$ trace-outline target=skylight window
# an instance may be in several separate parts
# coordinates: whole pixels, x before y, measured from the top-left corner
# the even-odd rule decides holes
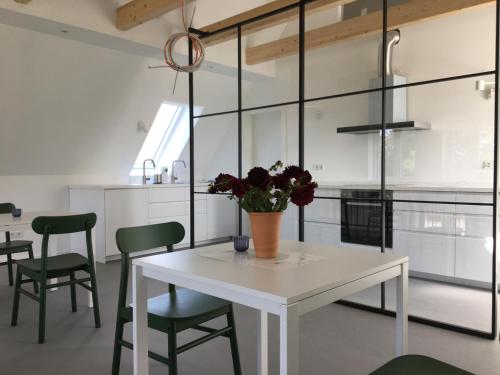
[[[173,161],[179,158],[189,139],[189,109],[187,105],[180,105],[165,102],[161,104],[156,116],[130,173],[130,176],[142,176],[142,166],[145,159],[154,159],[159,173],[161,167],[170,167]],[[147,168],[153,167],[148,164]],[[202,109],[198,108],[195,112]]]
[[[158,167],[160,159],[170,134],[176,126],[177,121],[182,111],[182,106],[168,103],[162,103],[140,151],[137,157],[130,175],[133,176],[137,176],[142,175],[142,165],[144,160],[149,159],[153,159]]]

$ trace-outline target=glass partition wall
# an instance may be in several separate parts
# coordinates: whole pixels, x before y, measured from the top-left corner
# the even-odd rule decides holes
[[[498,101],[491,89],[498,81],[498,0],[455,12],[440,7],[439,14],[428,14],[415,19],[413,0],[346,1],[343,6],[314,7],[315,0],[305,0],[209,34],[200,33],[202,39],[233,30],[234,39],[207,48],[208,67],[223,76],[224,84],[212,82],[205,72],[190,74],[190,115],[191,247],[201,239],[214,240],[249,231],[247,217],[225,195],[207,196],[205,183],[222,171],[240,176],[254,166],[268,167],[278,160],[307,168],[319,184],[314,202],[303,209],[289,207],[284,216],[282,238],[344,247],[352,251],[376,251],[410,256],[409,320],[487,338],[497,337],[497,287],[496,266]],[[388,315],[395,315],[395,285],[389,281],[339,303]],[[261,27],[264,20],[282,14],[287,20],[283,23],[275,22],[268,28]],[[208,222],[198,225],[196,213],[205,208],[209,211]],[[225,225],[210,226],[210,220],[224,220]]]

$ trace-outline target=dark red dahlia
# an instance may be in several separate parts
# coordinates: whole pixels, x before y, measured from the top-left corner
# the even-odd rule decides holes
[[[301,185],[303,185],[311,183],[312,179],[312,177],[309,171],[306,170],[302,172],[302,173],[297,179]]]
[[[291,165],[291,166],[286,167],[283,172],[284,175],[290,178],[294,178],[297,179],[302,175],[304,171],[298,166]]]
[[[219,193],[218,186],[214,185],[210,185],[208,189],[208,193],[212,194],[216,194],[218,191]]]
[[[305,206],[311,203],[314,199],[314,191],[317,186],[318,185],[313,182],[297,189],[291,193],[291,202],[295,204],[300,207]]]
[[[249,187],[246,181],[247,180],[244,180],[236,179],[233,184],[232,189],[232,194],[238,198],[242,198],[247,192]]]
[[[276,175],[272,177],[272,181],[273,185],[276,189],[284,189],[288,186],[290,182],[290,178],[287,176],[283,174],[276,174]]]
[[[261,167],[254,167],[249,171],[247,179],[249,184],[254,187],[265,189],[267,188],[271,180],[271,176],[267,170]]]
[[[233,176],[229,174],[220,173],[216,178],[213,185],[215,188],[217,193],[218,192],[226,192],[232,189],[233,185],[237,179]]]

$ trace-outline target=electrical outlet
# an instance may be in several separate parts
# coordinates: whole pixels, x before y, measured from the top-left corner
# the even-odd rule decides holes
[[[491,169],[493,164],[492,161],[488,160],[486,160],[482,162],[482,169]]]
[[[12,239],[22,239],[23,237],[23,232],[21,231],[12,231],[14,232],[10,232],[11,238]]]
[[[312,165],[312,169],[315,171],[323,171],[324,169],[324,165],[321,163],[317,163]]]

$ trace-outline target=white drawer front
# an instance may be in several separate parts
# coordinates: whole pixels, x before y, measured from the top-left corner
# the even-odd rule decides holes
[[[309,243],[323,244],[340,246],[340,225],[320,223],[306,222],[305,225],[305,241]]]
[[[195,187],[194,192],[195,190],[194,199],[197,200],[206,200],[208,194],[205,194],[208,188],[209,187]],[[186,201],[190,201],[190,188],[186,188],[185,191],[185,199]]]
[[[480,194],[478,193],[461,193],[457,195],[456,200],[457,202],[478,203],[483,203],[492,204],[493,198],[493,194],[489,193]],[[493,206],[484,206],[462,205],[456,205],[456,213],[472,214],[485,215],[493,215]]]
[[[170,203],[155,203],[149,205],[149,219],[160,218],[165,218],[179,216],[185,216],[185,202],[172,202]]]
[[[476,238],[463,238],[457,237],[456,242],[456,277],[492,283],[492,261],[493,243],[491,239],[486,238],[482,239]]]
[[[149,203],[175,202],[185,201],[185,192],[186,188],[177,188],[170,187],[166,188],[149,188]]]
[[[198,200],[196,201],[195,202],[195,214],[206,214],[207,212],[207,201],[205,200]],[[185,202],[185,215],[189,216],[190,214],[190,202]]]
[[[458,236],[467,236],[478,237],[483,238],[492,237],[493,229],[493,216],[473,215],[456,215],[456,232]]]
[[[425,212],[405,211],[395,211],[393,215],[393,228],[396,229],[432,233],[440,233],[454,235],[455,233],[455,215],[453,214]]]
[[[340,200],[322,199],[317,199],[309,205],[305,207],[305,221],[324,223],[336,224],[340,224],[341,204]]]
[[[393,199],[396,200],[421,201],[432,202],[436,201],[449,202],[455,202],[455,194],[451,193],[433,192],[429,193],[425,192],[405,192],[397,191],[399,192],[394,192]],[[455,213],[455,205],[449,204],[406,202],[395,202],[393,206],[395,210],[420,211],[431,212]]]
[[[448,276],[454,276],[455,272],[455,236],[440,234],[419,233],[394,230],[393,235],[393,250],[395,254],[409,256],[409,266],[410,270],[432,274]]]

